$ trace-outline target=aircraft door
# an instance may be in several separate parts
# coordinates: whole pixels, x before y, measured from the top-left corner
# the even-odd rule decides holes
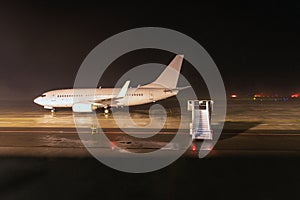
[[[52,94],[51,97],[51,101],[54,102],[56,101],[56,97],[55,94]]]
[[[154,96],[152,91],[150,89],[149,92],[149,100],[153,101],[154,100]]]

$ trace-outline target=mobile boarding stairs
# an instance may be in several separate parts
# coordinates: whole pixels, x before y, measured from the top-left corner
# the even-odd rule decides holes
[[[212,140],[213,138],[213,131],[211,127],[211,116],[213,108],[213,101],[211,100],[188,100],[187,110],[192,112],[192,121],[190,124],[190,136],[191,134],[193,140],[202,140],[200,139]]]

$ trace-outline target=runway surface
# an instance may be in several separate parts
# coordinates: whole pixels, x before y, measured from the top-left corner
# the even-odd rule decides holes
[[[221,136],[209,156],[259,156],[263,155],[274,156],[300,156],[300,112],[296,112],[299,106],[300,101],[243,101],[233,100],[228,102],[228,110],[224,127]],[[50,112],[30,103],[21,105],[17,102],[2,103],[0,118],[0,156],[12,156],[81,157],[90,156],[83,145],[78,135],[71,110],[67,109],[59,110],[55,113]],[[121,148],[141,153],[162,148],[170,142],[177,132],[181,121],[183,125],[179,131],[182,134],[189,134],[188,125],[191,119],[190,112],[182,113],[182,118],[178,117],[179,110],[175,108],[167,108],[167,118],[165,123],[159,111],[152,113],[152,124],[147,110],[143,107],[138,107],[130,110],[130,116],[134,124],[130,124],[129,118],[124,110],[120,109],[114,111],[113,115],[105,116],[101,113],[97,113],[95,118],[91,115],[81,114],[77,114],[76,119],[82,122],[83,126],[82,129],[84,134],[92,134],[93,128],[97,127],[95,121],[99,123],[104,132],[114,145]],[[185,155],[196,155],[202,144],[202,141],[195,141]],[[154,134],[152,132],[160,132],[154,137],[150,137],[149,139],[137,138],[132,137],[124,133],[124,131],[130,134],[130,132],[140,135]],[[168,150],[177,150],[168,147]],[[116,118],[120,121],[116,124]],[[112,146],[104,148],[114,148]]]
[[[51,157],[85,157],[90,156],[83,145],[75,129],[46,129],[48,128],[40,129],[36,128],[32,129],[1,128],[0,133],[0,156]],[[220,157],[227,156],[275,156],[300,156],[300,134],[292,131],[285,133],[274,131],[267,131],[263,133],[252,131],[240,133],[228,132],[224,132],[214,148],[208,156]],[[141,153],[149,151],[149,149],[154,150],[161,148],[168,144],[170,140],[175,136],[171,129],[164,132],[160,132],[158,136],[150,140],[140,139],[135,139],[125,135],[119,130],[109,129],[106,134],[112,142],[112,146],[107,148],[111,148],[115,145],[123,149]],[[199,150],[202,143],[201,141],[194,141],[191,147],[185,155],[196,155],[194,151]],[[91,134],[89,129],[86,129],[86,134]],[[138,134],[148,134],[145,131]],[[167,149],[176,151],[176,149],[171,148]]]
[[[293,198],[298,195],[300,161],[300,122],[299,101],[229,101],[225,127],[216,145],[206,158],[201,159],[197,158],[202,142],[194,142],[184,155],[172,164],[155,172],[143,174],[130,174],[114,170],[102,164],[90,155],[83,145],[74,127],[73,115],[70,110],[59,110],[55,115],[29,102],[1,102],[0,107],[0,199],[128,199],[184,199],[188,198],[205,199],[280,199]],[[113,151],[119,148],[140,153],[157,150],[164,147],[166,152],[172,153],[181,146],[168,145],[178,127],[178,110],[167,107],[168,113],[167,123],[163,125],[163,130],[151,139],[134,138],[126,135],[119,129],[111,118],[107,118],[98,112],[96,121],[101,121],[105,133],[113,145],[98,149]],[[127,131],[145,135],[153,133],[161,124],[151,124],[145,107],[137,107],[130,111],[133,120],[143,126],[152,125],[145,129],[135,129],[123,123],[123,128]],[[83,115],[83,122],[88,122],[88,126],[82,128],[84,136],[97,137],[97,133],[92,135],[92,126],[94,121]],[[188,112],[183,114],[183,120],[186,124],[190,120]],[[187,134],[189,130],[184,127],[179,134]],[[154,119],[162,120],[160,114],[154,115]],[[116,110],[117,115],[122,116],[123,110]]]

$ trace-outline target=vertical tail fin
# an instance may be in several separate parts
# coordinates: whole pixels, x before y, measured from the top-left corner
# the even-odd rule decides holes
[[[172,89],[176,88],[178,80],[180,74],[180,70],[182,65],[184,55],[176,55],[175,57],[170,63],[167,67],[160,75],[155,81],[147,85],[143,86],[144,87],[167,88]]]

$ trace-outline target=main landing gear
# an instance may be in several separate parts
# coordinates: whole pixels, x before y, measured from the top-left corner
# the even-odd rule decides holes
[[[105,107],[104,108],[104,114],[107,115],[111,113],[111,107],[109,106]]]

